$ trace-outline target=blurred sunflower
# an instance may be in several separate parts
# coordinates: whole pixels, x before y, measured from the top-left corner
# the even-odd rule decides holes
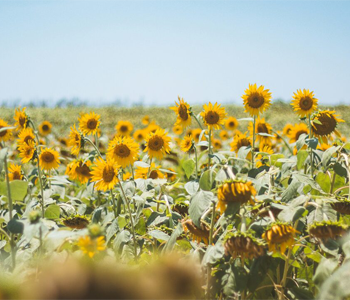
[[[151,168],[146,168],[140,167],[138,166],[135,170],[135,179],[141,178],[144,179],[150,178],[153,179],[161,179],[165,177],[165,175],[159,170],[160,168],[160,166],[155,167],[155,163],[152,163],[150,167]],[[149,175],[148,177],[148,173],[150,171]]]
[[[18,135],[18,139],[17,141],[18,145],[24,144],[24,143],[28,144],[30,140],[31,141],[34,142],[35,140],[35,136],[33,131],[32,128],[28,127],[20,131],[20,133]]]
[[[332,202],[331,205],[332,208],[339,213],[342,214],[350,215],[350,200],[346,199],[337,199],[337,201],[336,202]]]
[[[17,180],[22,180],[23,177],[21,169],[21,165],[13,164],[11,163],[8,169],[9,173],[9,179],[10,181]]]
[[[314,95],[313,91],[309,92],[311,91],[305,89],[301,90],[302,89],[298,90],[297,89],[297,93],[294,93],[292,102],[290,103],[293,107],[295,112],[301,117],[307,117],[313,113],[316,110],[317,106],[318,99],[315,98]]]
[[[46,148],[44,149],[43,149],[39,156],[39,164],[42,169],[46,170],[57,169],[59,165],[60,161],[59,160],[59,153],[55,150],[51,148]]]
[[[170,172],[166,172],[165,175],[168,181],[172,182],[176,180],[176,173],[174,169],[172,168],[168,168],[168,169]],[[171,171],[173,173],[170,173]]]
[[[295,242],[294,238],[295,234],[300,233],[291,226],[287,224],[278,222],[274,222],[268,227],[269,229],[262,234],[262,238],[265,239],[268,244],[269,250],[275,253],[280,251],[281,253],[285,253],[286,248],[291,248],[294,246]]]
[[[125,181],[131,178],[132,176],[133,175],[129,172],[123,173],[123,174],[122,178],[123,176],[123,181]]]
[[[300,124],[295,124],[290,131],[289,135],[290,137],[290,143],[294,143],[294,142],[298,141],[299,137],[303,134],[307,134],[309,133],[309,129],[307,125],[304,123],[298,123]]]
[[[238,126],[238,122],[236,118],[232,116],[231,116],[227,118],[225,122],[225,127],[227,130],[231,130],[232,131],[236,130]]]
[[[213,147],[215,150],[219,150],[222,149],[222,144],[221,140],[217,139],[213,139],[212,142]]]
[[[105,240],[103,236],[98,237],[94,239],[93,239],[89,236],[84,236],[79,238],[78,245],[80,249],[83,253],[87,255],[91,258],[93,258],[98,252],[103,251],[106,249]]]
[[[229,135],[227,131],[225,130],[221,130],[219,134],[219,136],[222,141],[226,141],[229,137]]]
[[[91,113],[82,114],[80,118],[78,119],[79,121],[79,128],[81,132],[85,135],[92,135],[96,134],[100,124],[99,118],[100,120],[100,115],[98,115],[94,112],[89,112]]]
[[[79,155],[80,150],[82,146],[82,141],[83,139],[80,133],[76,128],[75,123],[74,126],[70,128],[71,130],[69,135],[68,142],[69,147],[72,147],[71,152],[74,155]]]
[[[143,142],[145,140],[146,134],[145,130],[141,129],[139,129],[135,131],[133,135],[133,138],[138,142]]]
[[[195,142],[197,143],[199,142],[199,138],[201,134],[202,130],[198,128],[197,129],[193,129],[191,132],[191,134]],[[206,139],[204,135],[202,135],[201,141],[202,141]]]
[[[68,145],[68,140],[65,138],[58,138],[58,142],[62,145],[67,147]]]
[[[26,113],[25,114],[26,107],[24,107],[21,111],[21,108],[16,108],[15,113],[14,120],[16,121],[14,125],[17,126],[18,129],[23,129],[27,127],[28,119],[28,117]]]
[[[231,149],[232,152],[233,150],[237,154],[240,148],[244,146],[247,147],[252,146],[252,142],[251,138],[247,136],[247,133],[245,133],[237,132],[234,137],[233,141],[230,143]]]
[[[148,125],[150,122],[150,117],[147,115],[145,115],[142,119],[141,123],[144,125]]]
[[[331,147],[332,145],[327,144],[323,143],[322,144],[318,144],[317,146],[317,150],[318,149],[322,151],[325,151]]]
[[[258,117],[256,120],[255,129],[256,137],[256,141],[257,141],[264,144],[271,144],[272,137],[271,136],[267,136],[261,135],[259,134],[267,134],[271,135],[272,131],[272,128],[270,124],[264,121],[266,120],[263,118]],[[250,135],[253,136],[253,122],[250,122],[248,128],[250,132]]]
[[[129,137],[123,137],[125,136],[119,137],[117,136],[110,142],[107,151],[107,159],[115,161],[119,165],[123,168],[127,167],[128,165],[132,165],[137,159],[138,157],[139,145],[135,142],[133,138]]]
[[[4,129],[1,131],[2,128],[10,127],[8,123],[5,121],[1,119],[0,120],[0,141],[4,141],[3,142],[7,141],[11,138],[12,134],[12,133],[11,129]]]
[[[75,216],[70,216],[62,220],[62,223],[66,226],[73,229],[81,229],[85,228],[89,225],[89,221],[87,218],[87,217],[79,215],[73,215]]]
[[[291,137],[291,130],[293,129],[293,125],[292,124],[288,124],[284,126],[283,131],[283,135],[289,138]]]
[[[172,129],[174,134],[179,135],[181,135],[183,132],[183,127],[179,125],[177,125],[175,124]]]
[[[127,121],[118,121],[117,125],[115,126],[116,132],[117,130],[117,135],[122,136],[129,136],[133,130],[133,126],[131,122]]]
[[[259,114],[266,110],[271,104],[271,94],[268,89],[264,89],[264,86],[260,85],[258,89],[257,84],[249,84],[249,88],[245,90],[245,95],[242,96],[243,101],[245,108],[245,112],[247,112],[252,116],[259,116]]]
[[[183,220],[181,221],[183,228],[185,232],[190,232],[190,233],[192,236],[192,240],[196,240],[199,243],[203,240],[206,245],[210,244],[209,243],[209,228],[205,225],[202,222],[201,224],[201,228],[197,227],[190,218],[186,220]]]
[[[189,152],[192,148],[194,144],[193,138],[190,136],[188,135],[187,134],[181,142],[180,145],[182,151],[185,152]]]
[[[335,239],[342,236],[347,232],[348,226],[337,221],[324,221],[320,222],[316,222],[310,225],[308,229],[309,233],[313,236],[322,240]]]
[[[35,154],[35,145],[33,141],[28,141],[28,144],[26,143],[20,145],[18,149],[20,153],[19,156],[23,159],[21,160],[23,164],[27,163],[34,158]]]
[[[161,160],[165,154],[170,152],[170,147],[169,145],[171,138],[167,136],[167,134],[163,129],[159,129],[154,133],[150,133],[146,138],[146,147],[143,152],[148,152],[149,157],[151,158],[155,157]]]
[[[78,159],[74,160],[70,163],[67,166],[65,174],[68,175],[71,180],[77,180],[82,184],[86,184],[89,180],[91,177],[91,169],[90,171],[91,161],[89,160],[85,161],[82,159]]]
[[[91,180],[92,182],[96,182],[95,187],[98,191],[99,190],[105,191],[113,189],[113,187],[117,184],[118,180],[118,170],[120,166],[118,166],[115,162],[107,160],[107,161],[103,160],[102,158],[98,158],[96,161],[96,166],[92,167],[91,176],[92,174]]]
[[[270,144],[260,144],[259,147],[259,152],[263,152],[257,155],[255,159],[256,159],[256,167],[258,168],[262,166],[270,166],[270,162],[269,157],[271,154],[274,154],[274,152]]]
[[[175,125],[179,125],[183,128],[185,128],[191,125],[191,121],[190,108],[189,104],[184,101],[182,97],[182,99],[178,96],[179,103],[178,103],[175,101],[176,106],[174,107],[170,107],[171,111],[172,109],[176,114],[177,115],[177,119]]]
[[[224,125],[224,120],[227,114],[226,115],[225,109],[226,108],[222,107],[216,103],[215,102],[214,107],[210,101],[208,105],[203,105],[204,110],[200,114],[202,117],[204,123],[208,128],[209,130],[214,129],[220,129],[221,126]]]
[[[52,125],[49,121],[43,121],[39,126],[39,134],[42,136],[46,136],[51,133]]]
[[[153,121],[144,129],[148,134],[150,133],[154,133],[159,129],[160,129],[162,128]]]
[[[341,135],[337,129],[336,128],[339,122],[343,122],[345,121],[337,117],[339,116],[335,114],[335,111],[323,110],[325,111],[320,111],[312,117],[311,126],[313,134],[318,138],[321,143],[324,142],[322,143],[328,144],[328,139],[332,139],[331,135],[334,133],[339,137],[341,137]]]

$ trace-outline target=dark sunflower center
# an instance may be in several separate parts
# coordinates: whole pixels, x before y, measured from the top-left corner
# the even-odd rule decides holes
[[[183,104],[181,104],[178,109],[178,113],[181,119],[185,121],[187,120],[189,116],[188,117],[187,107]]]
[[[0,132],[0,137],[2,137],[6,135],[7,131],[8,130],[4,130]],[[4,126],[0,126],[0,130],[2,128],[4,128]]]
[[[137,138],[139,139],[143,139],[143,135],[142,134],[138,134]]]
[[[249,96],[248,101],[249,106],[253,108],[260,108],[264,103],[264,97],[258,93],[254,93]]]
[[[60,139],[60,143],[63,145],[67,146],[67,141],[64,139]]]
[[[304,97],[300,99],[299,105],[301,109],[306,111],[312,108],[313,104],[313,100],[309,97]]]
[[[265,123],[259,123],[257,127],[258,134],[259,133],[269,133],[268,129]]]
[[[22,128],[25,124],[26,122],[26,117],[20,116],[19,119],[19,123]]]
[[[162,137],[156,135],[149,139],[148,146],[151,150],[158,151],[164,146],[164,139],[163,141]]]
[[[231,121],[229,123],[229,127],[231,128],[235,126],[235,122]]]
[[[80,135],[76,134],[74,137],[76,144],[80,143]]]
[[[53,154],[49,152],[45,152],[44,154],[43,152],[42,158],[44,162],[49,163],[53,162],[55,158]]]
[[[120,128],[120,131],[123,132],[127,132],[128,130],[128,126],[124,125],[123,124]]]
[[[32,148],[28,147],[25,151],[26,156],[32,155]]]
[[[114,169],[111,167],[110,166],[106,166],[103,171],[103,175],[102,175],[104,182],[110,183],[108,182],[110,182],[114,179],[115,173]]]
[[[295,135],[295,140],[298,141],[299,137],[303,134],[308,134],[308,132],[304,130],[302,130],[298,131]]]
[[[150,173],[149,178],[153,179],[157,179],[158,178],[158,174],[157,170],[152,170]]]
[[[214,111],[210,111],[205,115],[205,119],[208,124],[217,124],[220,119],[220,117],[218,113]]]
[[[21,178],[21,174],[17,171],[16,171],[12,173],[13,177],[13,180],[20,180]]]
[[[24,142],[28,144],[29,144],[29,141],[34,141],[33,137],[31,136],[27,136],[24,138]]]
[[[320,113],[317,119],[321,122],[321,124],[313,123],[313,130],[317,135],[324,136],[331,134],[335,129],[337,125],[337,121],[336,120],[331,114],[325,113]]]
[[[129,148],[127,148],[129,147],[123,144],[119,144],[121,145],[116,145],[114,151],[115,155],[120,156],[118,157],[122,157],[124,158],[129,156],[131,152]]]
[[[46,124],[42,126],[42,130],[45,131],[49,131],[50,127],[49,129],[49,126]]]
[[[90,170],[88,166],[84,164],[80,163],[80,165],[76,168],[76,172],[81,175],[85,177],[91,177]]]
[[[96,128],[98,123],[96,119],[89,119],[87,122],[87,127],[91,130],[97,129]]]

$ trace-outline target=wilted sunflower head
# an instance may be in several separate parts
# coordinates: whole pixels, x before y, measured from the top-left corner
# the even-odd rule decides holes
[[[94,112],[91,112],[89,113],[82,114],[80,118],[79,119],[79,128],[81,132],[85,135],[92,135],[96,134],[100,124],[99,118],[100,120],[100,115],[98,115]]]
[[[23,176],[21,169],[21,165],[19,165],[11,163],[8,169],[9,173],[9,179],[10,181],[17,180],[22,180]]]
[[[138,156],[139,146],[131,137],[117,136],[110,142],[107,151],[107,159],[114,161],[123,168],[128,167],[126,166],[131,165],[137,160]]]
[[[310,225],[308,229],[309,233],[313,236],[322,240],[334,239],[342,236],[347,231],[348,227],[348,226],[339,222],[335,221],[324,221],[320,222],[316,222]]]
[[[133,130],[133,126],[131,122],[129,121],[124,121],[120,120],[122,121],[118,121],[117,126],[116,124],[115,128],[117,132],[117,135],[122,136],[129,136]]]
[[[226,209],[227,204],[231,202],[239,203],[241,204],[249,202],[254,203],[253,199],[256,193],[255,189],[250,181],[238,180],[229,180],[219,186],[218,191],[218,201],[217,208],[223,213]]]
[[[244,107],[245,105],[245,112],[247,112],[252,116],[259,116],[259,114],[266,110],[271,104],[271,93],[268,89],[264,89],[264,86],[260,85],[262,86],[257,87],[257,84],[249,84],[249,88],[245,90],[245,94],[242,96]]]
[[[241,257],[247,259],[251,259],[256,258],[265,254],[265,244],[263,240],[258,239],[250,232],[243,232],[239,231],[233,232],[229,231],[226,235],[224,239],[224,247],[226,256],[231,256],[234,258]]]
[[[16,108],[15,113],[14,120],[16,121],[14,125],[17,126],[18,129],[23,129],[27,127],[28,119],[28,117],[26,113],[25,114],[26,107],[24,107],[21,111],[21,108]]]
[[[170,152],[170,146],[169,144],[171,139],[163,129],[159,129],[154,133],[150,133],[146,138],[146,147],[143,152],[148,152],[149,157],[151,158],[155,157],[161,160],[165,154]]]
[[[43,121],[39,126],[39,134],[42,136],[46,136],[51,133],[52,125],[49,121]]]
[[[0,120],[0,141],[4,141],[4,142],[10,139],[12,135],[12,133],[11,129],[5,129],[3,128],[10,127],[7,122],[1,119]]]
[[[236,118],[232,116],[231,116],[227,118],[225,122],[225,128],[228,130],[232,131],[236,130],[238,126],[238,122]]]
[[[209,229],[206,225],[202,223],[200,224],[201,226],[200,228],[195,225],[191,219],[185,219],[181,221],[183,228],[185,232],[189,232],[192,236],[192,240],[196,240],[199,243],[203,240],[206,245],[208,245],[209,241]]]
[[[202,117],[204,124],[208,127],[209,131],[211,129],[220,129],[221,126],[224,125],[224,120],[226,116],[225,108],[222,107],[216,103],[213,106],[211,102],[210,101],[208,105],[203,105],[204,110],[200,114]]]
[[[62,223],[66,226],[73,229],[81,229],[85,228],[89,225],[89,221],[87,217],[86,216],[78,215],[72,215],[74,216],[70,216],[62,220]]]
[[[145,130],[141,129],[139,129],[135,131],[133,135],[133,137],[138,143],[139,141],[139,143],[144,141],[146,136],[146,134]]]
[[[77,180],[82,184],[84,184],[88,182],[91,177],[91,172],[90,168],[91,162],[90,160],[85,161],[82,159],[76,159],[67,165],[66,173],[64,174],[68,175],[71,180]]]
[[[176,106],[174,107],[170,107],[170,109],[174,111],[176,113],[177,117],[177,119],[175,125],[179,125],[183,127],[181,128],[185,128],[191,125],[191,121],[190,108],[189,104],[184,101],[182,97],[182,100],[178,95],[178,99],[179,103],[175,102]]]
[[[339,116],[335,114],[335,111],[323,110],[325,111],[320,111],[314,115],[313,115],[311,123],[312,125],[312,130],[313,134],[320,140],[318,141],[328,144],[328,138],[332,139],[331,135],[334,133],[339,137],[341,137],[340,133],[338,132],[336,128],[339,122],[343,122],[345,121],[337,117]]]
[[[82,146],[83,142],[83,137],[80,133],[76,128],[75,123],[74,126],[69,129],[71,129],[68,140],[68,144],[72,149],[71,148],[71,153],[74,155],[78,155]]]
[[[266,122],[264,118],[257,117],[259,118],[256,119],[255,128],[256,140],[259,142],[266,144],[271,143],[272,138],[273,137],[264,135],[265,134],[271,135],[272,131],[272,128],[270,124]],[[251,121],[248,127],[251,136],[253,136],[253,131],[254,125]]]
[[[192,136],[188,135],[187,134],[181,142],[180,145],[182,151],[184,152],[188,152],[193,148],[194,144],[194,142]]]
[[[350,200],[349,200],[345,198],[338,198],[336,202],[332,202],[331,205],[331,207],[339,213],[342,214],[350,215]]]
[[[113,161],[108,160],[106,161],[101,158],[97,158],[96,162],[94,167],[92,167],[91,176],[92,174],[91,181],[96,183],[95,184],[95,189],[105,191],[113,189],[113,188],[118,182],[118,169],[121,167],[118,165]]]
[[[183,127],[181,125],[177,125],[175,124],[172,129],[174,134],[179,135],[181,135],[183,132]]]
[[[27,145],[27,143],[21,144],[18,149],[20,153],[19,156],[23,159],[21,160],[23,164],[28,162],[33,159],[36,158],[36,153],[34,141],[30,140]]]
[[[294,246],[295,242],[294,238],[295,234],[299,232],[290,225],[285,223],[277,222],[273,222],[262,235],[262,238],[268,243],[269,251],[275,252],[279,252],[284,253],[287,248],[291,248]]]
[[[317,103],[318,99],[315,98],[314,95],[313,91],[309,92],[311,91],[305,89],[301,90],[302,89],[298,90],[297,89],[297,93],[294,93],[293,98],[291,105],[293,106],[295,112],[301,117],[307,117],[313,113],[317,108]]]
[[[47,170],[57,169],[59,165],[60,161],[59,160],[59,153],[55,150],[51,148],[46,148],[44,149],[43,149],[39,156],[39,164],[42,169]]]

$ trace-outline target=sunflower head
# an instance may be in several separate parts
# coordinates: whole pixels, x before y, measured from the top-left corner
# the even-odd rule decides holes
[[[270,124],[266,122],[264,118],[260,118],[260,117],[256,119],[255,127],[256,139],[259,142],[265,144],[271,144],[272,137],[271,136],[267,136],[264,134],[268,134],[271,135],[272,131],[272,128]],[[251,137],[252,135],[253,137],[253,130],[254,126],[253,122],[250,122],[248,129],[249,129]]]
[[[182,151],[184,152],[188,152],[192,150],[194,145],[194,141],[192,137],[193,136],[188,135],[187,134],[181,142],[180,145]]]
[[[10,181],[17,180],[22,180],[23,176],[21,169],[21,165],[11,164],[13,163],[11,163],[8,169],[9,173],[9,179]]]
[[[289,135],[290,139],[290,143],[294,143],[294,142],[298,141],[299,137],[303,134],[308,134],[309,132],[308,126],[304,123],[298,123],[300,124],[295,124],[290,130]]]
[[[237,129],[239,123],[238,122],[236,118],[232,116],[231,116],[227,118],[225,122],[225,128],[228,130],[233,131]]]
[[[338,198],[336,202],[332,202],[331,205],[331,207],[339,213],[342,214],[350,215],[350,200],[349,200],[345,198]]]
[[[129,136],[133,130],[133,126],[131,122],[127,121],[118,121],[117,125],[115,126],[116,132],[117,130],[117,135],[122,136]]]
[[[256,157],[256,167],[258,168],[262,166],[269,166],[270,164],[269,156],[274,153],[271,144],[265,144],[261,143],[259,146],[259,152],[260,152]]]
[[[86,216],[76,215],[72,215],[74,216],[70,216],[62,220],[62,223],[66,226],[73,229],[81,229],[85,228],[89,225],[89,221],[87,217]]]
[[[220,139],[212,139],[212,144],[214,149],[218,150],[222,149],[222,143]]]
[[[182,97],[182,100],[178,95],[178,99],[179,103],[175,102],[176,105],[177,106],[169,108],[171,109],[176,113],[177,119],[175,125],[179,125],[183,128],[185,128],[191,125],[191,113],[189,104],[184,101]]]
[[[91,113],[82,114],[80,118],[79,119],[79,128],[81,132],[85,135],[92,135],[96,134],[100,124],[99,118],[100,120],[100,115],[98,115],[94,112],[89,112]]]
[[[59,160],[59,153],[55,150],[51,148],[46,148],[40,153],[39,158],[39,163],[42,169],[47,170],[57,169],[59,165],[60,161]]]
[[[143,129],[139,129],[135,131],[133,135],[133,137],[138,143],[139,141],[139,143],[144,141],[146,136],[146,131]]]
[[[135,179],[141,178],[144,179],[150,178],[153,179],[161,179],[165,177],[163,173],[158,169],[160,169],[160,165],[156,167],[155,163],[152,163],[150,167],[151,168],[146,168],[137,166],[136,170],[135,171]]]
[[[167,172],[165,174],[168,181],[172,182],[176,180],[176,173],[174,169],[172,168],[167,168],[169,169],[167,170],[171,172]]]
[[[174,134],[179,135],[181,135],[183,132],[183,127],[181,125],[177,125],[175,124],[172,129]]]
[[[226,116],[225,108],[222,107],[216,103],[213,106],[211,102],[209,102],[209,104],[203,106],[204,110],[200,114],[202,118],[204,123],[208,128],[209,130],[214,129],[220,129],[223,124],[224,126],[224,120]]]
[[[84,140],[83,136],[80,133],[76,128],[75,123],[74,126],[69,129],[71,129],[68,140],[68,144],[71,148],[71,153],[74,155],[78,155],[82,146],[83,146]]]
[[[301,90],[300,88],[293,96],[293,99],[291,104],[294,109],[295,112],[301,117],[307,117],[311,115],[316,109],[317,107],[317,103],[318,99],[315,98],[314,95],[313,91],[309,92],[311,91],[305,89]]]
[[[205,225],[202,222],[200,228],[195,225],[191,219],[186,219],[188,220],[183,220],[181,221],[183,228],[185,232],[189,232],[192,237],[192,240],[196,240],[199,243],[203,240],[206,245],[208,245],[209,241],[209,228]]]
[[[295,234],[299,232],[290,225],[285,223],[277,222],[273,222],[267,229],[263,234],[262,237],[268,244],[269,251],[275,252],[279,252],[284,253],[287,248],[291,248],[294,246],[295,242],[294,238]]]
[[[223,141],[225,141],[229,139],[229,133],[225,130],[221,130],[219,134],[220,139]]]
[[[344,120],[340,119],[335,113],[335,111],[323,110],[325,111],[320,111],[313,115],[311,123],[312,125],[312,131],[315,136],[322,142],[328,144],[328,138],[332,139],[331,135],[334,133],[339,137],[341,137],[340,133],[338,132],[336,128],[339,122],[344,122]]]
[[[18,148],[18,149],[20,153],[19,155],[22,159],[22,164],[27,163],[31,160],[36,158],[37,156],[34,141],[31,140],[27,143],[21,144]]]
[[[251,137],[249,137],[248,138],[247,133],[236,132],[235,136],[234,136],[233,140],[230,144],[231,148],[231,151],[238,153],[239,149],[242,147],[251,147],[252,145],[252,141]],[[251,158],[251,154],[250,152],[247,156],[247,160]]]
[[[35,136],[33,131],[32,128],[28,127],[20,131],[20,133],[18,135],[18,139],[17,141],[18,145],[24,144],[24,143],[28,144],[30,140],[31,141],[34,142],[35,140]]]
[[[247,112],[252,116],[259,116],[259,114],[266,110],[271,104],[271,94],[268,89],[264,89],[264,86],[260,85],[262,86],[257,87],[257,84],[249,84],[249,88],[245,90],[245,94],[242,96],[244,107],[245,105],[245,112]]]
[[[291,138],[291,130],[293,129],[293,125],[292,124],[288,124],[284,126],[283,131],[283,135],[289,138]]]
[[[103,236],[98,237],[96,238],[92,238],[89,236],[84,236],[79,238],[78,245],[80,249],[83,253],[87,255],[91,258],[93,258],[98,252],[103,251],[106,249],[105,241]]]
[[[121,167],[118,165],[113,161],[108,160],[106,161],[101,158],[97,158],[96,164],[92,169],[91,174],[92,176],[90,181],[95,182],[95,189],[98,190],[105,191],[113,189],[113,187],[117,184],[118,180],[118,169]]]
[[[336,221],[323,221],[321,222],[316,222],[309,226],[308,230],[311,235],[322,240],[334,239],[340,237],[344,234],[345,234],[348,228],[346,225]]]
[[[3,142],[7,141],[11,138],[12,134],[12,133],[11,129],[6,129],[4,128],[9,127],[8,123],[5,121],[1,119],[0,120],[0,141],[4,141]]]
[[[143,125],[148,125],[150,122],[150,117],[147,115],[145,115],[142,119],[142,121],[141,121]]]
[[[52,125],[49,121],[43,121],[39,126],[39,134],[42,136],[46,136],[51,133]]]
[[[15,113],[14,119],[16,122],[15,121],[15,126],[19,129],[23,129],[27,127],[28,119],[28,117],[26,113],[25,114],[26,107],[24,107],[21,111],[21,108],[16,108]]]
[[[128,167],[126,166],[131,165],[137,160],[138,156],[139,146],[131,137],[117,136],[110,143],[107,152],[107,158],[112,161],[114,161],[123,168]]]
[[[88,182],[91,177],[91,169],[90,171],[91,161],[89,160],[85,161],[82,159],[76,159],[67,165],[66,173],[64,174],[68,175],[71,180],[77,180],[82,184],[84,184]]]
[[[232,203],[232,202],[241,204],[249,202],[253,203],[253,199],[256,193],[255,189],[250,181],[236,180],[229,180],[222,184],[218,189],[218,201],[217,208],[222,212],[224,212],[228,203]]]
[[[162,129],[158,129],[155,133],[150,133],[146,138],[146,147],[143,152],[148,152],[149,157],[151,158],[155,157],[161,160],[165,154],[170,152],[170,146],[169,144],[171,139],[168,137],[166,132]]]

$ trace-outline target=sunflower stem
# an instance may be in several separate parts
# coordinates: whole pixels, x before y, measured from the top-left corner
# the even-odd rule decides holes
[[[196,146],[194,146],[195,158],[196,173],[196,178],[198,182],[199,177],[198,176],[198,159]]]
[[[111,188],[110,191],[112,198],[113,206],[113,210],[115,218],[117,218],[116,203],[115,198],[113,192],[113,191]]]
[[[310,169],[311,177],[313,177],[313,152],[309,141],[310,162]],[[311,115],[308,116],[309,126],[309,137],[311,140],[313,136],[312,136],[311,119]]]
[[[84,136],[84,140],[88,142],[92,145],[99,156],[102,157],[102,156],[98,148],[97,147],[89,138],[85,137]]]
[[[45,215],[44,200],[44,192],[42,178],[42,173],[39,161],[39,157],[37,160],[37,163],[38,171],[40,187],[41,197],[42,216],[43,219]]]
[[[95,143],[98,150],[99,146],[98,134],[96,130],[95,137]]]
[[[274,130],[272,128],[272,132],[276,134],[284,143],[291,154],[292,156],[293,154],[293,152],[291,148],[285,139],[279,134]]]
[[[202,131],[203,129],[203,128],[201,124],[198,119],[192,111],[191,114],[194,118],[198,124],[201,129]]]
[[[215,215],[216,211],[215,207],[215,203],[216,202],[212,201],[212,217],[210,226],[209,237],[209,241],[208,246],[211,246],[213,242],[213,233],[215,222]],[[212,266],[208,265],[207,270],[207,295],[207,299],[210,299],[210,285],[211,271],[211,267]]]
[[[211,129],[209,129],[209,142],[208,157],[208,169],[210,169],[211,165]]]
[[[286,257],[285,264],[283,274],[282,280],[280,286],[281,284],[281,290],[280,299],[283,299],[284,297],[284,289],[286,282],[289,266],[289,262],[292,250],[289,248],[288,247],[287,259]]]
[[[256,167],[255,166],[254,160],[255,158],[255,137],[256,117],[254,114],[253,121],[253,134],[252,149],[252,168]]]
[[[149,178],[151,171],[152,159],[154,158],[150,158],[150,161],[149,166],[150,164],[147,174],[147,178]]]

